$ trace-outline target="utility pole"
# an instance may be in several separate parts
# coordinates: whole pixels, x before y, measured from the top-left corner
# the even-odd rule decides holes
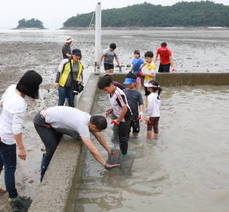
[[[100,71],[99,69],[99,65],[101,54],[101,2],[98,2],[96,7],[95,24],[95,62],[95,66],[94,68],[95,72],[99,72]]]

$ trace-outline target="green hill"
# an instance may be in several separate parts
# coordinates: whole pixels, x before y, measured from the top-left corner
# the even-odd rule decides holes
[[[172,6],[167,6],[155,5],[147,3],[139,4],[122,8],[116,9],[108,9],[102,11],[102,26],[105,27],[158,27],[188,26],[222,26],[226,27],[229,26],[229,7],[222,4],[216,4],[212,2],[208,1],[203,1],[199,2],[183,2],[175,4]],[[88,27],[91,19],[93,15],[93,11],[92,13],[83,14],[71,17],[63,23],[64,28],[79,27]]]
[[[40,20],[36,19],[33,18],[29,20],[22,19],[18,21],[18,25],[16,29],[31,28],[45,29],[44,28],[43,24]]]

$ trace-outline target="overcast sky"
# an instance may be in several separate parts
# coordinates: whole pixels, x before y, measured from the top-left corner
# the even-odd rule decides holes
[[[3,29],[12,28],[17,26],[18,20],[25,18],[25,19],[36,18],[42,21],[45,27],[50,28],[58,28],[62,26],[63,22],[67,20],[68,18],[77,14],[85,13],[93,11],[97,2],[97,0],[51,0],[1,0],[0,11],[0,28]],[[135,4],[139,3],[148,2],[153,4],[170,5],[180,1],[178,0],[101,0],[103,9],[112,8],[117,8]],[[229,6],[229,0],[212,0],[217,3],[222,3]],[[199,0],[191,0],[194,1],[201,1]]]

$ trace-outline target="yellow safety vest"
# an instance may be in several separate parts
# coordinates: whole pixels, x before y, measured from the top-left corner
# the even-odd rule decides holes
[[[59,80],[59,85],[63,87],[64,87],[67,81],[69,75],[71,71],[70,61],[65,64]],[[79,69],[76,77],[76,81],[78,81],[79,80],[81,75],[83,71],[83,66],[79,61],[78,65],[79,63]],[[73,67],[73,62],[71,59],[71,61]]]

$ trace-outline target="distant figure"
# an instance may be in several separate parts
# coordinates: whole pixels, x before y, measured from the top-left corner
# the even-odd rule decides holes
[[[17,165],[17,157],[23,160],[27,160],[27,155],[22,136],[24,118],[27,111],[27,104],[28,98],[26,97],[30,97],[33,99],[37,99],[39,95],[39,86],[42,81],[41,75],[36,72],[31,70],[26,72],[19,81],[17,85],[13,84],[8,87],[0,100],[0,162],[0,171],[4,166],[5,183],[6,189],[9,195],[9,200],[11,208],[10,212],[11,211],[27,211],[31,203],[30,199],[19,196],[16,187],[15,177],[15,173]]]
[[[71,59],[72,57],[71,47],[73,40],[71,37],[67,37],[65,40],[65,43],[62,49],[63,59]]]
[[[162,90],[160,87],[159,83],[155,81],[150,81],[147,89],[150,93],[149,97],[148,95],[147,115],[146,123],[147,125],[147,138],[150,139],[156,139],[158,138],[159,130],[158,128],[160,116],[160,94]]]
[[[153,60],[154,55],[152,51],[147,51],[144,56],[145,56],[145,62],[142,68],[142,72],[144,79],[144,87],[146,99],[146,105],[147,103],[147,97],[150,93],[147,88],[149,84],[150,81],[153,80],[154,80],[156,73],[156,67]]]
[[[51,107],[38,113],[34,118],[34,126],[37,132],[45,146],[46,152],[43,156],[41,164],[41,182],[48,167],[54,153],[60,141],[63,134],[69,135],[74,138],[77,138],[82,141],[82,142],[91,153],[94,158],[101,164],[106,168],[111,168],[119,165],[117,164],[112,165],[108,164],[92,141],[90,137],[90,132],[94,135],[100,144],[106,150],[108,154],[111,154],[111,150],[100,132],[107,128],[107,122],[105,117],[97,115],[92,116],[89,114],[78,109],[64,106],[54,106],[56,107]]]
[[[140,131],[140,120],[142,119],[143,113],[143,100],[142,96],[140,92],[136,90],[137,82],[137,77],[136,75],[132,73],[128,73],[125,78],[124,82],[122,83],[128,88],[124,89],[124,92],[126,95],[128,103],[132,111],[133,115],[132,114],[131,124],[130,126],[133,130],[133,138],[138,138],[138,135]]]
[[[54,86],[54,87],[59,89],[58,90],[59,96],[58,105],[64,105],[65,99],[69,100],[68,101],[68,105],[72,107],[74,107],[75,103],[74,104],[74,99],[73,84],[75,80],[78,84],[83,82],[83,72],[84,68],[80,61],[82,56],[80,50],[75,48],[72,52],[72,59],[63,59],[59,65]]]
[[[108,49],[106,49],[103,51],[103,55],[101,56],[100,63],[101,64],[104,59],[104,68],[105,72],[109,73],[113,73],[114,71],[114,58],[120,68],[120,64],[119,59],[116,53],[115,54],[116,45],[115,43],[111,43]]]
[[[141,86],[141,80],[142,78],[140,76],[142,64],[144,63],[144,61],[141,57],[140,52],[139,50],[135,50],[133,55],[133,59],[131,63],[131,73],[135,74],[137,77],[137,88],[139,88],[140,90]]]
[[[171,50],[167,47],[167,43],[165,42],[164,41],[161,45],[161,47],[157,49],[156,53],[156,57],[155,62],[157,61],[159,56],[160,56],[160,64],[158,72],[170,72],[170,66],[174,67],[173,66],[173,61],[172,54]]]

